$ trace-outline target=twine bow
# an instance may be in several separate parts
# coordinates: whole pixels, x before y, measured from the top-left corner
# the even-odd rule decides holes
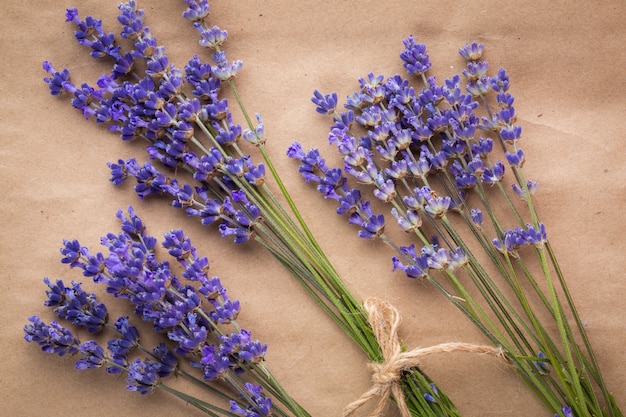
[[[382,352],[384,362],[378,363],[373,362],[367,365],[372,372],[372,387],[358,399],[344,408],[344,417],[352,415],[356,410],[375,397],[379,397],[378,403],[369,417],[379,416],[386,407],[392,395],[395,399],[402,417],[412,417],[405,401],[400,382],[402,372],[418,366],[421,357],[435,353],[461,351],[494,355],[506,361],[502,349],[489,346],[482,346],[465,343],[446,343],[424,348],[419,348],[403,352],[397,333],[401,320],[400,312],[389,303],[381,299],[372,297],[365,300],[364,308],[368,315],[368,320],[371,325]]]

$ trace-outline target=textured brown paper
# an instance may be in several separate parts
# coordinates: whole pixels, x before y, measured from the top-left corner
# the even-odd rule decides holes
[[[370,73],[390,75],[404,72],[398,57],[404,37],[411,34],[428,46],[433,66],[431,73],[441,80],[463,69],[456,49],[475,39],[485,44],[485,56],[494,70],[503,65],[510,74],[515,105],[524,134],[527,174],[540,183],[537,203],[608,382],[622,408],[626,407],[626,312],[625,209],[626,173],[624,161],[626,103],[625,2],[545,1],[498,2],[410,1],[272,1],[213,1],[210,22],[230,31],[225,48],[230,58],[245,61],[236,83],[250,112],[263,114],[271,156],[319,241],[355,293],[362,298],[373,295],[387,299],[399,309],[404,319],[400,332],[408,347],[427,346],[445,342],[486,343],[483,337],[430,287],[391,272],[390,253],[379,243],[357,239],[355,230],[295,174],[295,164],[283,155],[293,140],[331,152],[326,141],[328,121],[315,112],[309,99],[313,90],[336,91],[341,99],[356,88],[358,78]],[[288,274],[267,253],[253,245],[233,246],[160,201],[139,202],[129,187],[113,188],[105,162],[141,154],[141,144],[122,143],[112,132],[88,122],[64,100],[48,95],[41,63],[49,58],[57,69],[71,68],[74,82],[93,82],[108,65],[94,61],[74,42],[71,25],[64,23],[64,9],[73,7],[104,20],[107,30],[117,32],[117,2],[70,0],[31,2],[5,0],[1,19],[0,104],[2,178],[0,262],[3,288],[0,293],[1,391],[3,416],[119,415],[192,416],[201,414],[182,402],[161,394],[144,397],[125,391],[123,378],[105,374],[102,370],[74,371],[71,359],[44,354],[22,340],[22,327],[31,313],[53,319],[45,307],[43,277],[82,280],[81,274],[59,263],[61,239],[78,239],[96,250],[100,236],[119,227],[114,212],[132,203],[154,235],[183,226],[212,263],[212,274],[219,275],[244,307],[239,321],[269,345],[268,364],[289,391],[315,416],[338,416],[344,406],[360,396],[370,385],[364,355],[342,334]],[[456,403],[464,416],[549,416],[509,368],[490,358],[459,353],[425,358],[423,368]],[[172,62],[181,68],[192,54],[207,54],[197,43],[197,32],[180,16],[185,7],[182,1],[139,0],[154,35],[166,48]],[[113,314],[130,314],[124,302],[112,302]],[[87,290],[102,290],[86,283]]]

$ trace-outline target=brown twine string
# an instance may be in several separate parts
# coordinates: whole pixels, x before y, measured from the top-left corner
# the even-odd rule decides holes
[[[368,319],[373,329],[383,355],[383,363],[377,363],[373,362],[367,365],[372,372],[372,387],[357,400],[345,407],[343,416],[347,417],[353,414],[356,410],[375,397],[379,397],[378,403],[369,417],[379,417],[387,405],[391,396],[395,399],[402,417],[412,417],[405,402],[400,382],[402,372],[419,365],[421,357],[435,353],[460,351],[493,355],[500,358],[508,363],[501,348],[463,343],[446,343],[424,348],[417,348],[410,351],[403,352],[397,333],[401,320],[400,312],[389,303],[381,299],[373,297],[365,300],[364,307],[368,315]]]

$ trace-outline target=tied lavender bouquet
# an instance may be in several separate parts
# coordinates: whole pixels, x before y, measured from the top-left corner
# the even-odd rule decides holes
[[[236,320],[240,310],[240,302],[230,298],[219,277],[209,277],[209,259],[200,255],[181,229],[164,234],[162,246],[179,265],[182,271],[179,275],[167,260],[161,260],[157,250],[157,239],[147,233],[143,222],[136,214],[133,208],[129,207],[127,216],[120,210],[117,215],[121,222],[121,233],[109,233],[102,237],[101,244],[109,250],[106,256],[100,252],[93,254],[76,240],[65,240],[61,250],[63,263],[83,271],[83,275],[106,287],[106,292],[114,297],[127,300],[132,306],[136,317],[152,324],[152,330],[166,339],[151,349],[143,343],[138,330],[128,316],[120,316],[112,324],[107,306],[82,288],[82,284],[74,281],[68,287],[60,278],[54,282],[45,277],[47,299],[44,304],[53,309],[58,318],[91,335],[107,332],[112,335],[105,347],[93,339],[82,341],[68,328],[55,320],[47,324],[38,316],[31,316],[24,330],[26,341],[38,344],[43,351],[61,356],[79,356],[74,366],[79,370],[104,368],[107,373],[125,375],[126,389],[145,395],[157,390],[168,392],[211,416],[309,416],[306,412],[288,395],[264,364],[267,345],[253,339],[250,331],[241,328]],[[211,403],[191,395],[178,387],[183,381],[202,387],[211,395]]]
[[[522,129],[517,123],[509,76],[503,68],[493,76],[488,74],[488,63],[482,59],[483,45],[473,42],[458,50],[467,64],[463,71],[439,84],[434,76],[428,76],[431,65],[426,47],[411,36],[405,39],[400,57],[407,72],[417,83],[398,75],[387,78],[371,73],[359,80],[359,90],[347,97],[343,111],[339,109],[337,95],[315,91],[312,100],[318,112],[333,118],[328,139],[343,159],[343,167],[329,167],[317,148],[306,152],[298,142],[288,149],[288,156],[300,161],[299,171],[307,182],[316,183],[318,191],[326,198],[337,201],[337,213],[346,216],[350,224],[359,226],[358,237],[378,240],[391,249],[393,269],[404,272],[408,278],[427,281],[435,287],[497,346],[527,385],[556,417],[624,416],[604,382],[593,350],[548,237],[548,228],[541,221],[534,202],[537,183],[527,178],[523,169],[526,158],[520,145]],[[412,243],[403,246],[387,229],[385,216],[375,211],[386,209],[400,229],[411,236]],[[368,187],[376,201],[371,201],[361,192]]]

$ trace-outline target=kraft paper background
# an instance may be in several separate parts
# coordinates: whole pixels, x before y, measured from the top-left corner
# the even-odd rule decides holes
[[[329,121],[316,113],[309,99],[313,90],[336,91],[342,100],[358,86],[357,79],[370,72],[387,75],[405,74],[398,56],[409,33],[428,46],[433,66],[431,73],[441,80],[463,69],[457,49],[473,39],[483,43],[492,72],[503,65],[510,75],[527,158],[526,173],[540,184],[536,202],[597,353],[608,384],[622,408],[626,408],[626,242],[626,174],[624,154],[626,143],[626,4],[622,1],[389,1],[220,1],[213,1],[210,22],[230,31],[226,47],[229,58],[244,60],[244,68],[236,82],[250,112],[263,114],[268,140],[267,147],[309,224],[341,274],[360,298],[376,295],[391,301],[403,314],[401,335],[409,348],[451,341],[485,343],[484,338],[431,287],[391,272],[390,252],[377,242],[358,239],[354,228],[296,174],[296,164],[283,155],[294,139],[332,155],[326,139]],[[44,276],[80,281],[84,277],[59,262],[61,239],[77,239],[97,250],[100,235],[117,230],[116,210],[132,204],[155,236],[182,226],[212,263],[211,274],[221,276],[231,295],[242,300],[241,323],[269,345],[268,365],[297,400],[316,417],[339,416],[343,407],[370,387],[365,357],[335,326],[277,262],[255,245],[233,246],[160,200],[141,202],[128,186],[115,189],[108,181],[106,162],[141,154],[142,144],[122,143],[116,135],[86,120],[64,100],[48,94],[41,63],[49,58],[57,69],[71,68],[74,82],[93,82],[109,65],[92,60],[74,41],[71,26],[63,21],[66,7],[103,19],[108,30],[118,32],[116,1],[74,0],[28,2],[4,0],[0,20],[0,117],[1,221],[0,254],[0,414],[8,416],[198,416],[197,410],[163,394],[142,397],[125,390],[123,377],[107,375],[101,370],[75,371],[72,359],[48,355],[23,340],[22,327],[31,313],[50,321],[53,314],[44,307]],[[460,353],[428,357],[421,366],[457,404],[464,416],[549,416],[509,368],[491,358]],[[180,15],[185,7],[181,0],[138,0],[154,35],[166,48],[172,62],[181,68],[193,54],[207,54],[197,43],[197,33]],[[129,314],[126,304],[113,301],[111,314]],[[85,281],[85,288],[102,294],[102,290]]]

